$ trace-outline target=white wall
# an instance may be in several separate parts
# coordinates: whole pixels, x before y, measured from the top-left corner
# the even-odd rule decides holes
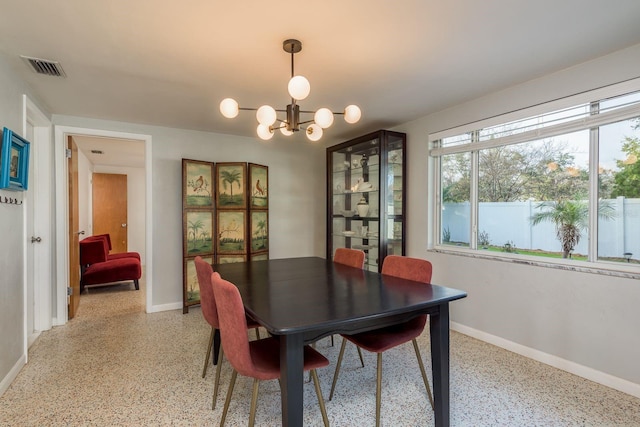
[[[128,251],[137,252],[141,255],[141,262],[143,266],[146,264],[146,254],[145,249],[146,229],[145,218],[146,208],[145,169],[141,168],[110,166],[96,165],[94,168],[94,173],[122,174],[127,176],[127,231]],[[92,230],[89,234],[93,234]],[[90,211],[92,211],[90,204]]]
[[[26,360],[25,347],[25,332],[24,293],[25,284],[24,269],[25,239],[24,205],[14,205],[1,203],[0,208],[0,394],[6,389]],[[0,128],[6,127],[19,134],[23,131],[23,94],[28,94],[31,99],[36,99],[26,85],[15,75],[2,54],[0,54]],[[26,193],[0,190],[0,197],[15,198],[26,201]]]
[[[628,49],[475,100],[400,126],[394,129],[408,133],[408,234],[407,245],[408,255],[426,258],[434,263],[434,282],[465,290],[469,297],[452,304],[452,320],[480,336],[490,336],[512,343],[514,347],[523,346],[542,359],[548,355],[560,365],[564,364],[575,372],[586,373],[596,380],[640,396],[640,342],[638,330],[640,323],[640,282],[636,279],[606,276],[466,257],[429,251],[428,242],[433,237],[428,235],[429,191],[426,185],[431,172],[428,167],[428,134],[603,86],[638,77],[640,73],[640,44]]]
[[[218,162],[252,162],[269,166],[269,211],[270,257],[275,258],[294,256],[324,256],[325,234],[325,221],[324,146],[310,143],[303,135],[291,138],[263,142],[258,139],[211,133],[66,116],[53,115],[54,125],[152,135],[152,208],[153,228],[146,232],[152,233],[153,249],[151,268],[153,284],[152,303],[154,311],[182,307],[182,173],[181,158]]]

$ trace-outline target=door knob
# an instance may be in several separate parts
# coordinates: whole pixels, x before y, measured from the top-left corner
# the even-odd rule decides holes
[[[36,243],[34,242],[40,243],[42,241],[41,237],[33,237],[32,235],[31,242],[32,243]]]
[[[127,226],[127,224],[126,223],[122,223],[121,226],[122,228],[126,228]]]

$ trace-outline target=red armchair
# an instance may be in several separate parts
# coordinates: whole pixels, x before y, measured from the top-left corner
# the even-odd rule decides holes
[[[83,292],[86,285],[90,285],[103,284],[126,281],[133,281],[136,290],[139,290],[139,281],[142,272],[139,254],[135,253],[127,253],[133,255],[112,258],[109,254],[109,246],[107,238],[103,235],[88,237],[79,242],[80,246],[80,259],[81,273],[80,292]]]
[[[86,237],[83,241],[98,240],[104,240],[105,242],[107,253],[107,257],[109,260],[123,258],[136,258],[140,261],[140,255],[136,252],[128,252],[112,254],[108,253],[112,250],[112,246],[110,236],[108,233],[104,234],[94,235]]]

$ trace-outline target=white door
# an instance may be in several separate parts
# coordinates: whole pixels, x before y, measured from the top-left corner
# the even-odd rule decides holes
[[[41,244],[42,238],[38,236],[39,241],[35,238],[36,234],[34,221],[36,216],[34,208],[36,204],[37,194],[32,188],[26,192],[26,236],[27,240],[26,247],[27,251],[26,264],[26,273],[27,283],[26,298],[27,306],[26,310],[27,322],[26,330],[28,339],[28,346],[30,347],[37,337],[39,332],[35,328],[35,300],[34,296],[35,292],[35,246]],[[33,186],[35,179],[34,175],[35,167],[34,154],[37,149],[33,136],[33,127],[32,123],[28,122],[27,127],[26,139],[31,142],[31,154],[29,162],[29,170],[28,185]],[[31,242],[32,237],[36,240]]]
[[[41,331],[50,329],[52,324],[52,296],[53,282],[51,272],[51,259],[54,248],[52,236],[51,211],[50,201],[52,188],[51,184],[52,176],[51,123],[37,107],[24,96],[26,116],[23,128],[25,137],[31,144],[30,150],[28,188],[23,197],[25,205],[25,237],[26,241],[25,284],[25,320],[26,342],[27,347],[33,343]]]

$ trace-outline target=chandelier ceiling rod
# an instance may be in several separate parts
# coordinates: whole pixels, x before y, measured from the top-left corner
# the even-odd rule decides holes
[[[321,108],[316,111],[301,110],[297,102],[306,98],[310,92],[310,83],[304,76],[295,75],[295,64],[294,55],[302,50],[302,43],[295,39],[288,39],[283,42],[283,50],[291,55],[291,78],[288,85],[288,91],[291,98],[291,103],[287,105],[285,109],[275,109],[267,104],[257,108],[239,107],[237,101],[228,97],[220,103],[220,111],[226,118],[235,118],[240,110],[255,111],[259,123],[257,131],[259,137],[266,140],[272,138],[275,130],[279,129],[285,135],[290,135],[300,130],[301,125],[309,125],[303,129],[310,140],[317,141],[322,137],[323,129],[332,126],[334,114],[343,115],[347,123],[356,123],[361,118],[361,110],[355,105],[348,105],[343,112],[333,112],[327,108]],[[300,113],[307,114],[315,114],[312,120],[300,121]],[[286,112],[286,119],[280,119],[276,116],[278,112]],[[278,121],[279,126],[272,126]]]

